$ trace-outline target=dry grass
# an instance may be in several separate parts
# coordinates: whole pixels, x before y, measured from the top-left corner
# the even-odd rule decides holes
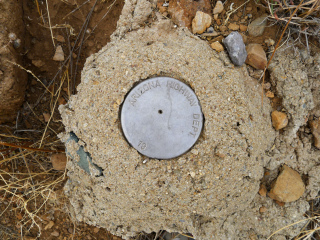
[[[306,40],[307,48],[308,46],[308,37],[315,37],[320,40],[320,0],[306,0],[302,1],[298,0],[266,0],[266,4],[270,14],[269,19],[270,20],[283,25],[289,23],[288,28],[292,33],[296,33],[296,36],[300,37],[304,35]],[[294,10],[296,12],[293,14]]]

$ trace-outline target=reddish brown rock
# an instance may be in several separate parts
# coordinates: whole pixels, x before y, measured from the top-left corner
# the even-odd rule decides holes
[[[247,31],[247,26],[240,24],[239,28],[240,30],[240,31],[244,32]]]
[[[272,114],[271,113],[273,127],[277,130],[281,129],[287,126],[288,122],[288,119],[286,114],[282,112],[277,111],[273,111]]]
[[[51,157],[51,161],[52,165],[55,170],[65,170],[67,161],[67,157],[65,153],[56,153],[58,154],[53,154]]]
[[[310,125],[312,133],[314,137],[314,146],[318,148],[319,150],[320,148],[320,118],[319,118],[316,120],[310,121]]]
[[[265,213],[267,210],[268,209],[264,206],[262,206],[261,208],[260,206],[259,212],[261,213]]]
[[[303,194],[305,190],[305,186],[299,173],[296,171],[285,165],[281,168],[281,171],[279,175],[276,180],[272,183],[270,192],[268,194],[269,197],[275,200],[286,203],[287,202],[292,202],[298,200]]]
[[[217,40],[215,43],[214,41],[211,45],[212,48],[218,52],[220,52],[224,50],[224,46],[223,48],[222,44],[220,44]]]
[[[266,197],[267,195],[267,190],[265,185],[263,184],[260,185],[259,193],[261,196]]]
[[[172,21],[176,24],[182,27],[188,27],[190,30],[191,28],[192,21],[195,16],[197,11],[200,11],[209,14],[213,13],[212,12],[212,8],[209,0],[190,1],[186,0],[170,0],[170,5],[169,3],[168,11],[172,18]],[[164,3],[164,0],[162,0],[157,3],[159,4]]]
[[[230,23],[228,27],[230,30],[235,31],[239,30],[239,25],[238,25],[234,23]]]
[[[267,63],[266,53],[265,52],[260,44],[249,44],[246,48],[247,52],[247,56],[246,63],[257,69],[263,69],[266,67]]]

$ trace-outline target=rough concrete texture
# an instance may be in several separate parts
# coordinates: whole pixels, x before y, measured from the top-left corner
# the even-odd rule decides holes
[[[23,41],[21,41],[24,35],[24,26],[22,16],[22,5],[21,1],[0,1],[0,123],[11,121],[17,118],[17,113],[24,99],[24,93],[26,88],[27,78],[27,73],[14,64],[21,64],[22,55],[25,54],[23,47]]]
[[[312,81],[308,79],[308,71],[306,67],[302,68],[300,54],[297,54],[289,48],[286,52],[280,51],[274,57],[272,62],[269,66],[272,84],[275,85],[278,94],[282,99],[283,106],[289,114],[289,123],[286,133],[290,139],[296,134],[299,128],[303,125],[305,125],[308,119],[308,114],[314,107],[313,97],[311,91]]]
[[[275,157],[280,156],[282,143],[278,132],[274,131],[271,124],[271,109],[268,98],[264,98],[262,110],[260,85],[254,79],[250,78],[245,67],[237,68],[231,66],[222,53],[218,54],[205,42],[194,36],[186,28],[174,28],[169,20],[157,19],[149,26],[132,31],[134,10],[142,8],[136,4],[148,5],[145,0],[136,2],[127,0],[112,41],[99,52],[88,58],[82,73],[82,81],[78,88],[78,93],[70,98],[68,104],[59,108],[67,131],[60,137],[66,144],[68,152],[74,159],[67,164],[69,180],[65,187],[65,191],[70,200],[74,214],[77,220],[108,229],[112,233],[128,239],[142,231],[149,232],[164,230],[171,232],[192,233],[197,240],[226,239],[264,239],[278,229],[301,219],[309,206],[304,198],[281,207],[269,198],[262,197],[258,193],[265,166],[276,168],[288,160],[287,165],[302,172],[309,171],[319,160],[313,151],[313,162],[308,163],[306,168],[299,169],[306,162],[296,155],[305,155],[308,150],[310,138],[296,142],[296,147],[304,141],[307,146],[291,151],[295,158],[286,155],[279,162]],[[170,76],[189,84],[198,96],[205,118],[204,130],[193,150],[176,159],[164,160],[149,159],[141,155],[127,143],[122,134],[119,116],[119,110],[127,92],[133,87],[135,83],[153,76]],[[81,160],[77,153],[80,147],[90,155],[89,171],[85,170],[78,164]],[[273,239],[295,236],[300,230],[303,223],[285,229]],[[101,168],[103,175],[94,173],[95,166]],[[314,194],[308,184],[305,196]],[[74,133],[79,139],[70,141],[70,132]],[[258,213],[261,206],[266,207],[266,212]],[[314,173],[313,185],[317,183],[318,176]],[[276,135],[278,141],[273,146]],[[151,12],[146,9],[146,16]]]

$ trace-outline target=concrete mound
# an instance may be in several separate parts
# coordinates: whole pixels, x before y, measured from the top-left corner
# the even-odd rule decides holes
[[[264,153],[272,147],[276,134],[271,123],[271,109],[269,100],[265,97],[262,105],[261,98],[261,87],[254,79],[250,78],[245,67],[237,68],[225,65],[207,43],[194,36],[186,28],[175,28],[169,20],[158,19],[147,27],[137,27],[141,22],[133,24],[134,9],[143,9],[127,1],[112,41],[99,52],[88,58],[82,73],[82,81],[78,88],[78,93],[71,98],[67,105],[59,107],[67,133],[59,135],[66,144],[68,153],[74,159],[67,164],[69,180],[65,187],[66,194],[70,199],[74,215],[77,220],[108,229],[112,233],[127,239],[135,236],[142,231],[148,233],[163,230],[171,232],[191,233],[196,240],[227,239],[248,239],[253,236],[263,239],[267,237],[274,231],[289,224],[302,219],[309,204],[302,199],[281,208],[271,199],[258,195],[260,181],[264,173],[264,167],[272,160]],[[126,142],[121,130],[119,112],[126,95],[136,83],[155,76],[165,76],[177,79],[189,85],[194,91],[200,102],[205,119],[203,131],[198,141],[190,151],[177,158],[169,160],[150,159],[140,154]],[[294,229],[286,229],[281,233],[292,237],[299,232],[299,225],[295,225]],[[264,213],[258,212],[263,205]],[[134,26],[135,31],[130,31],[130,26]],[[137,4],[146,2],[141,0]]]

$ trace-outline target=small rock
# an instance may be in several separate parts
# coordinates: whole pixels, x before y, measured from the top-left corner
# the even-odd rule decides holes
[[[288,119],[286,114],[282,112],[277,111],[273,111],[272,114],[271,113],[273,127],[277,130],[281,129],[287,126],[288,122]]]
[[[221,32],[223,32],[227,31],[228,27],[227,29],[227,26],[221,26],[220,29]]]
[[[94,233],[98,233],[100,229],[97,227],[96,226],[93,230]]]
[[[259,193],[261,196],[266,197],[267,195],[267,190],[265,185],[263,184],[260,185]]]
[[[57,231],[53,231],[51,234],[51,236],[57,237],[61,234]]]
[[[66,165],[67,161],[67,157],[65,153],[56,153],[58,154],[53,154],[51,157],[51,161],[52,165],[55,170],[65,170]]]
[[[238,32],[234,31],[235,32],[231,32],[223,41],[224,44],[232,61],[235,65],[240,66],[244,63],[247,57],[247,54],[245,46],[242,37]]]
[[[254,36],[254,37],[261,36],[263,33],[267,23],[267,14],[263,14],[262,16],[256,19],[248,25],[248,31],[249,35]]]
[[[270,91],[268,91],[267,90],[266,97],[270,98],[274,98],[274,93]]]
[[[65,38],[61,35],[57,35],[56,38],[57,41],[60,42],[64,43],[65,42]]]
[[[213,10],[213,14],[217,14],[221,13],[224,9],[223,4],[221,1],[217,1],[215,6]]]
[[[48,113],[43,113],[44,121],[47,122],[50,120],[50,114]]]
[[[247,31],[247,26],[240,24],[239,28],[240,30],[240,31],[244,32]]]
[[[43,66],[44,66],[45,63],[41,60],[32,60],[32,64],[37,67],[39,68]]]
[[[262,206],[261,208],[260,206],[259,212],[261,213],[265,213],[267,210],[268,209],[264,206]]]
[[[215,43],[214,41],[211,45],[212,48],[218,52],[220,52],[224,50],[224,46],[223,48],[222,44],[220,44],[217,40]]]
[[[246,49],[247,51],[247,56],[246,63],[257,69],[263,69],[266,67],[267,63],[266,53],[264,51],[261,45],[259,44],[249,44]]]
[[[230,23],[228,27],[230,30],[235,31],[239,30],[239,25],[238,25],[234,23]]]
[[[45,230],[50,229],[54,226],[54,222],[52,221],[51,221],[45,226],[44,230],[45,228]]]
[[[246,7],[246,11],[250,12],[251,10],[252,12],[252,8],[253,7],[250,6]]]
[[[274,45],[275,43],[276,42],[272,39],[269,38],[265,40],[266,45],[269,47]]]
[[[318,148],[319,150],[320,148],[320,118],[317,119],[319,120],[316,120],[310,121],[310,125],[311,131],[314,137],[314,146]]]
[[[190,0],[170,0],[170,5],[169,3],[168,11],[171,17],[173,22],[179,26],[183,27],[187,27],[191,30],[192,21],[195,16],[197,11],[201,11],[205,13],[210,14],[212,13],[212,9],[211,5],[210,0],[189,1]],[[162,0],[159,0],[157,3],[158,6],[163,4],[166,1]]]
[[[292,202],[298,200],[303,194],[305,190],[305,186],[299,173],[296,171],[285,165],[281,168],[281,171],[279,175],[276,180],[272,183],[270,192],[269,192],[268,196],[273,199],[282,202],[286,203],[287,202]]]
[[[211,33],[215,32],[213,27],[209,27],[207,30],[207,33]]]
[[[64,53],[62,48],[59,44],[59,46],[57,46],[56,51],[53,58],[54,61],[64,61]]]
[[[13,41],[13,47],[16,49],[20,47],[21,45],[21,40],[19,39],[17,39]]]
[[[193,34],[200,34],[204,32],[208,27],[210,27],[212,20],[212,19],[210,15],[200,11],[197,11],[196,15],[192,22],[192,30]]]

